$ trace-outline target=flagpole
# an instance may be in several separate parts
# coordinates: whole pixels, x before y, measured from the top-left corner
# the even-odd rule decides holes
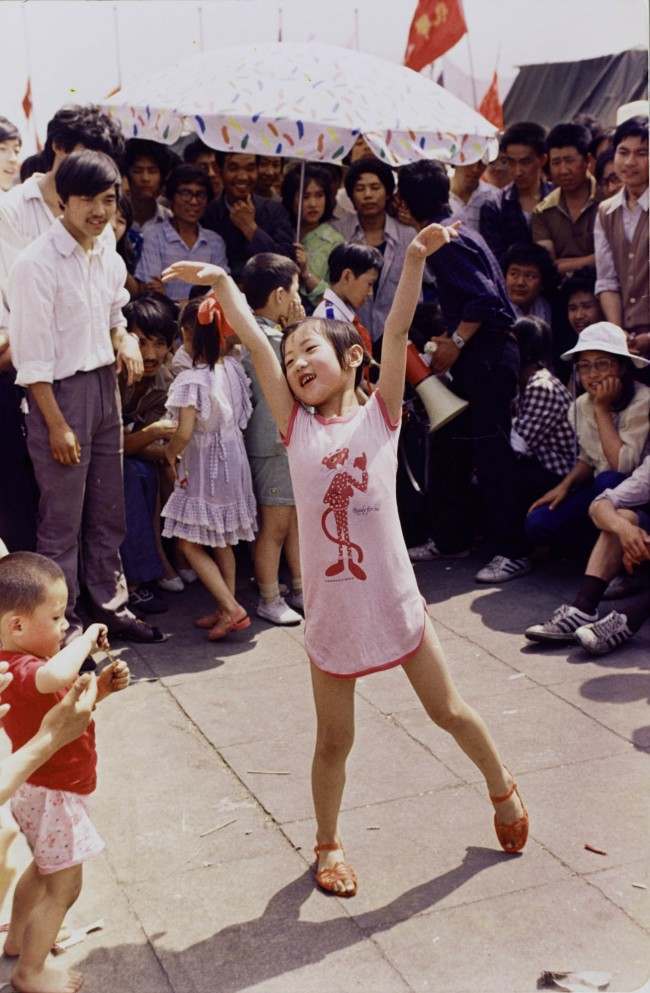
[[[121,56],[120,49],[119,24],[119,14],[117,5],[115,4],[112,9],[113,28],[117,74],[117,88],[116,92],[120,90],[122,86]]]
[[[28,88],[30,93],[31,103],[31,108],[28,120],[32,127],[34,135],[36,150],[40,152],[40,143],[34,109],[34,101],[31,97],[32,92],[31,87],[31,59],[27,18],[27,3],[21,4],[23,27],[27,72]]]
[[[197,8],[198,24],[199,34],[199,48],[200,52],[204,52],[204,40],[203,17],[203,9],[201,5],[198,5]]]
[[[360,44],[359,27],[359,10],[356,6],[354,9],[354,46],[356,51],[359,51]]]
[[[277,39],[279,43],[283,41],[283,8],[278,6],[278,35]]]
[[[473,103],[474,109],[478,109],[478,104],[476,86],[476,82],[473,58],[472,49],[470,39],[469,29],[466,34],[468,54],[472,85]]]

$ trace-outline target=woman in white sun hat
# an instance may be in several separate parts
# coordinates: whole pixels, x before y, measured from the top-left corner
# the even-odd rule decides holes
[[[573,360],[577,379],[585,391],[569,408],[569,419],[576,432],[579,450],[575,466],[562,482],[534,503],[527,516],[526,533],[532,542],[538,545],[575,546],[576,542],[592,544],[598,535],[588,515],[589,504],[602,492],[614,488],[640,465],[647,444],[650,425],[650,388],[635,381],[633,370],[648,367],[650,361],[629,352],[625,333],[613,323],[599,322],[584,329],[574,348],[562,355],[563,360]],[[534,625],[527,629],[526,636],[537,641],[571,641],[577,628],[596,619],[597,615],[589,589],[582,587],[573,605],[563,605],[546,624]]]

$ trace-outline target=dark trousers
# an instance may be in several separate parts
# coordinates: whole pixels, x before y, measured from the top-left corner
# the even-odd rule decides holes
[[[599,474],[590,482],[571,492],[553,511],[547,506],[539,507],[527,516],[525,527],[527,538],[533,546],[553,546],[572,551],[588,552],[598,537],[599,531],[591,521],[588,512],[591,502],[606,489],[615,487],[626,478],[625,474],[614,471],[607,471]]]
[[[73,629],[81,626],[76,607],[82,581],[87,593],[91,612],[99,620],[109,623],[119,617],[131,615],[125,607],[128,597],[119,551],[125,532],[122,466],[122,432],[121,407],[114,365],[87,372],[81,372],[53,384],[54,396],[67,423],[75,433],[81,448],[81,460],[78,465],[66,466],[54,460],[50,450],[48,428],[36,404],[32,399],[27,420],[27,443],[40,493],[37,535],[37,551],[58,563],[65,574],[69,595],[67,617]]]
[[[435,435],[432,473],[433,535],[440,550],[448,553],[463,550],[471,545],[477,523],[471,488],[472,474],[476,477],[483,516],[483,530],[493,553],[514,557],[519,554],[520,538],[517,527],[516,460],[510,445],[511,409],[518,385],[519,354],[515,340],[504,335],[470,343],[452,368],[453,390],[470,403],[468,409]]]
[[[158,489],[158,466],[154,462],[127,456],[123,461],[126,523],[126,535],[120,550],[122,560],[127,581],[129,585],[138,585],[151,582],[163,576],[163,570],[157,548],[154,530],[154,517],[157,503]]]
[[[34,551],[36,547],[36,523],[38,499],[38,492],[25,438],[24,416],[20,405],[25,392],[14,385],[15,374],[11,371],[0,374],[0,459],[2,466],[0,477],[0,537],[11,551]]]

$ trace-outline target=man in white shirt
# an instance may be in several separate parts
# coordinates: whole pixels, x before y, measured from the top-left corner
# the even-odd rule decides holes
[[[82,626],[75,608],[79,592],[78,560],[82,562],[84,584],[93,615],[108,625],[111,634],[143,641],[162,640],[160,633],[139,621],[126,609],[127,592],[118,549],[124,537],[124,505],[121,456],[122,428],[116,373],[125,368],[130,383],[142,376],[142,362],[138,340],[128,334],[122,308],[129,299],[124,286],[126,271],[123,260],[100,236],[115,211],[121,174],[112,159],[102,152],[84,151],[70,154],[57,170],[56,189],[63,206],[63,215],[22,252],[12,268],[9,281],[10,339],[18,384],[28,390],[30,409],[27,419],[28,446],[40,492],[37,550],[62,566],[69,591],[68,615],[71,638]]]

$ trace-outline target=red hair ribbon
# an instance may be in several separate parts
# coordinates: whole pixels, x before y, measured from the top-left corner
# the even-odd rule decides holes
[[[224,315],[223,310],[215,295],[211,292],[202,301],[199,307],[197,315],[198,324],[207,325],[213,322],[219,336],[222,341],[235,335],[233,328],[229,325]]]

